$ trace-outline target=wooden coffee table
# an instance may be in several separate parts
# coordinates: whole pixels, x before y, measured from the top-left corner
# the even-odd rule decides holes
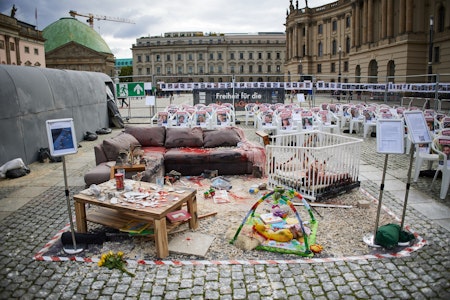
[[[87,233],[87,221],[93,222],[117,229],[123,228],[132,220],[153,223],[156,249],[156,253],[159,258],[164,258],[169,255],[168,244],[168,234],[182,222],[172,223],[166,221],[166,217],[169,212],[175,211],[181,209],[184,204],[187,204],[187,210],[191,216],[189,220],[189,227],[194,230],[198,228],[198,221],[196,195],[197,191],[194,189],[186,189],[170,192],[167,191],[167,187],[159,192],[160,198],[158,201],[159,206],[155,207],[144,206],[136,203],[131,203],[123,196],[125,192],[120,192],[119,197],[119,202],[115,204],[111,203],[107,193],[116,193],[115,184],[115,179],[98,185],[102,192],[103,199],[99,199],[93,196],[86,195],[87,189],[74,196],[77,232],[82,233]],[[142,193],[157,193],[153,189],[156,185],[145,182],[139,182],[125,179],[125,185],[133,185],[133,190],[137,193],[139,186]],[[99,206],[86,211],[86,204],[93,206]]]

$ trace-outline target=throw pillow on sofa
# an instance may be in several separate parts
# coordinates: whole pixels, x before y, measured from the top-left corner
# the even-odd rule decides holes
[[[130,145],[140,145],[138,140],[132,135],[127,133],[120,133],[120,134],[112,138],[105,139],[103,142],[103,148],[106,156],[109,161],[115,161],[118,156],[120,151],[129,151]]]
[[[170,128],[166,128],[166,132],[165,147],[167,148],[190,147],[203,147],[203,132],[202,128],[198,127],[190,128],[172,128],[168,127]]]
[[[238,133],[232,128],[223,128],[225,129],[211,130],[205,130],[203,135],[204,145],[205,148],[222,147],[232,147],[237,146],[238,142],[240,142],[240,138]]]
[[[142,147],[151,147],[153,146],[158,147],[164,146],[165,138],[165,127],[163,126],[153,127],[155,126],[125,126],[124,132],[133,135],[138,141]]]

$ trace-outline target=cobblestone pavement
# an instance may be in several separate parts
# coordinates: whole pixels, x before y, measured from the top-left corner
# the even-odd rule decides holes
[[[51,262],[34,260],[33,256],[67,223],[67,215],[64,190],[60,187],[52,186],[0,222],[0,299],[388,299],[450,299],[450,233],[428,219],[420,212],[408,207],[405,223],[410,225],[427,241],[427,245],[407,257],[393,258],[359,259],[355,258],[329,262],[281,263],[273,262],[246,262],[244,256],[242,262],[228,264],[213,262],[202,262],[197,265],[177,264],[168,265],[130,264],[126,267],[137,276],[133,278],[117,270],[109,270],[96,264],[73,261]],[[375,139],[371,138],[363,143],[361,156],[362,160],[378,168],[383,169],[384,155],[375,154]],[[382,202],[397,215],[401,215],[404,202],[386,191]],[[398,155],[391,158],[388,165],[389,171],[402,170],[405,174],[409,164],[408,155]],[[361,186],[377,197],[380,187],[371,181],[363,181]],[[18,187],[0,187],[0,201]],[[415,187],[428,189],[430,184],[421,180]],[[72,186],[70,190],[75,193],[84,187]],[[432,198],[439,199],[436,188]]]

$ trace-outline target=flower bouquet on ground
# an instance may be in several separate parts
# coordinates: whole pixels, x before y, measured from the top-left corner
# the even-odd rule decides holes
[[[136,275],[130,272],[125,268],[126,262],[123,257],[124,253],[120,251],[115,254],[111,251],[107,252],[109,253],[102,254],[100,261],[98,262],[98,266],[102,267],[102,266],[106,267],[111,270],[112,269],[118,269],[134,278],[135,276]]]

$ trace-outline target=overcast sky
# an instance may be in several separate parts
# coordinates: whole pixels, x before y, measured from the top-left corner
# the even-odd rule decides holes
[[[140,0],[36,0],[0,0],[0,12],[9,16],[13,3],[17,9],[15,17],[19,20],[35,25],[41,30],[47,26],[63,17],[70,17],[69,11],[74,10],[81,14],[88,14],[131,20],[135,24],[100,20],[94,20],[94,28],[103,38],[109,46],[116,58],[131,58],[131,48],[137,38],[145,36],[160,36],[166,32],[179,31],[193,31],[227,33],[285,32],[284,24],[286,17],[286,12],[289,6],[289,0],[162,0],[158,1]],[[334,2],[329,0],[310,0],[307,5],[312,8]],[[305,0],[298,0],[299,8],[305,8]],[[85,22],[88,18],[76,17],[80,21]],[[37,22],[35,16],[37,10]]]

